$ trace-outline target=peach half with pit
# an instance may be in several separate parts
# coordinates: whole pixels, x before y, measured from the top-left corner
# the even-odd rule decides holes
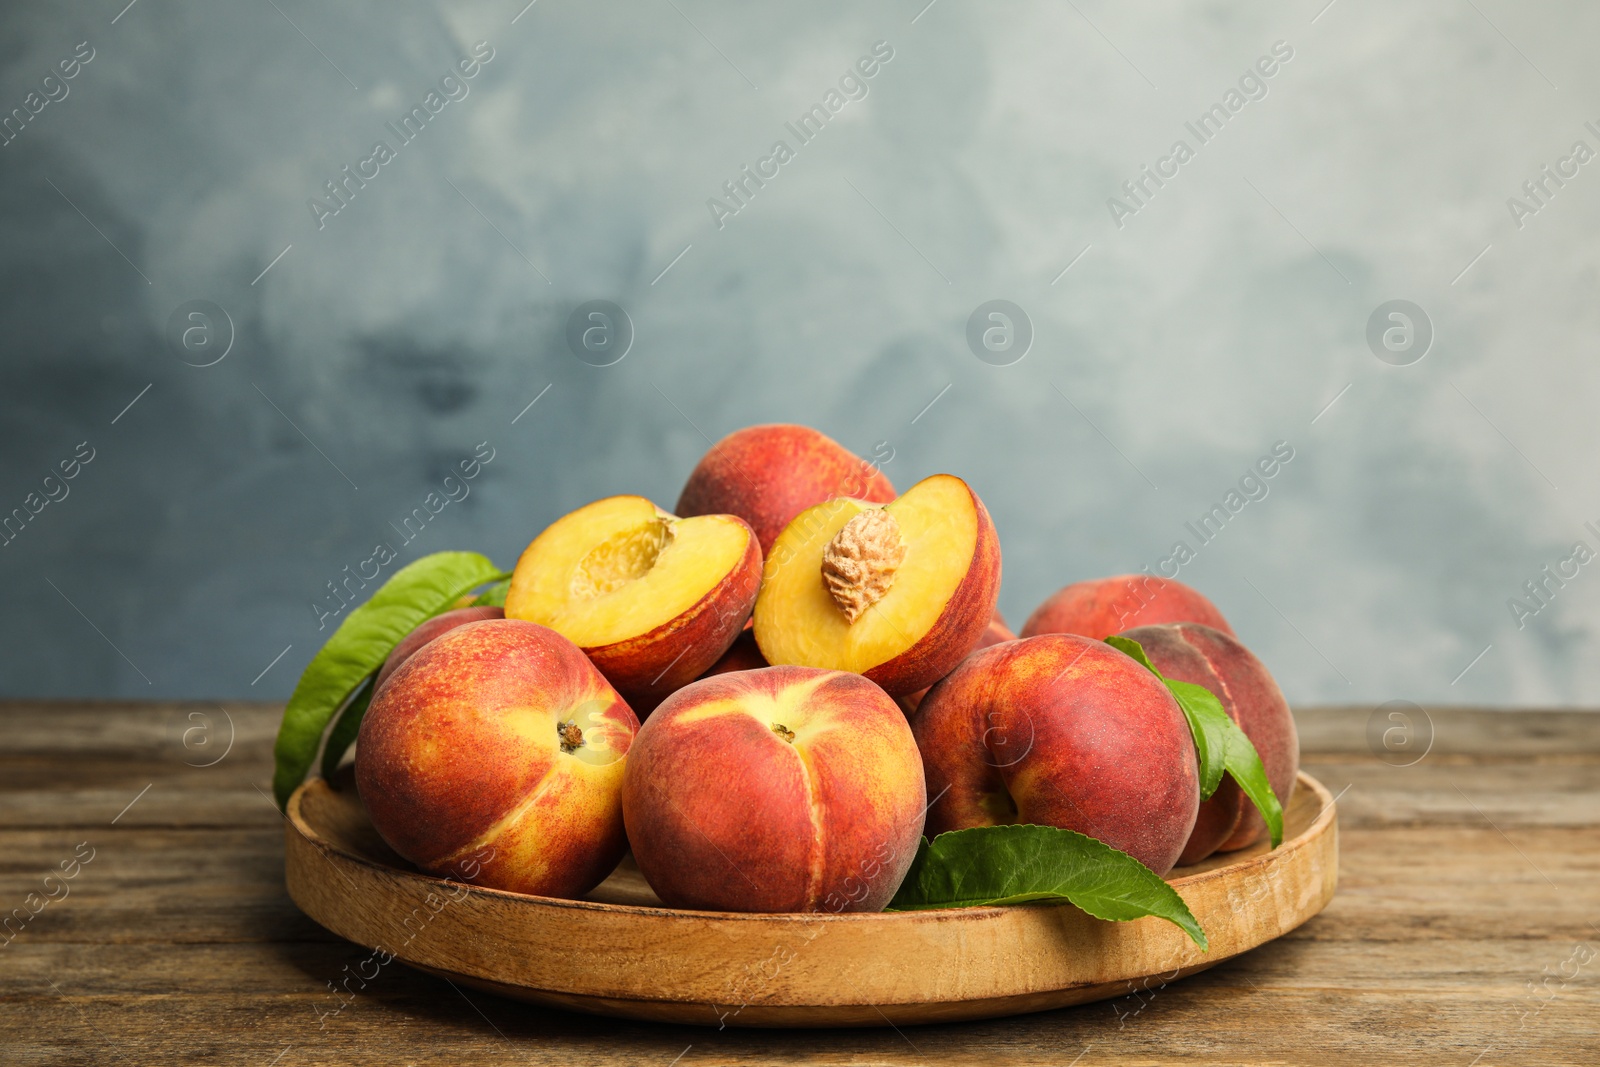
[[[778,537],[768,558],[754,612],[755,640],[768,662],[862,673],[894,697],[916,692],[944,676],[974,648],[993,616],[1000,584],[1001,558],[998,536],[984,504],[964,481],[946,473],[924,479],[886,506],[852,498],[836,499],[803,511]]]
[[[995,645],[971,655],[926,695],[911,723],[924,760],[928,796],[935,798],[927,816],[928,835],[979,826],[1025,823],[1062,827],[1093,837],[1136,858],[1161,876],[1175,865],[1195,825],[1200,787],[1195,747],[1187,718],[1166,685],[1139,662],[1105,643],[1074,635],[1050,634]]]
[[[355,767],[358,791],[377,831],[396,852],[425,871],[501,890],[575,899],[594,887],[615,868],[627,847],[620,803],[626,758],[639,725],[631,710],[577,647],[552,630],[529,622],[501,619],[470,623],[447,630],[405,660],[374,696],[360,727]]]
[[[895,894],[918,849],[926,800],[921,760],[910,729],[898,707],[878,686],[855,674],[792,665],[719,674],[688,685],[665,700],[643,725],[630,751],[623,786],[623,812],[634,857],[648,883],[668,906],[750,912],[880,911]]]
[[[578,645],[625,698],[645,708],[707,671],[729,648],[748,620],[760,583],[761,553],[752,529],[736,516],[718,514],[679,519],[640,496],[615,496],[596,501],[557,520],[532,541],[516,564],[506,597],[505,616],[546,625]]]

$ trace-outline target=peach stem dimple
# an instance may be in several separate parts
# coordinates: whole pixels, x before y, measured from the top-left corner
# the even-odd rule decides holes
[[[572,753],[585,744],[583,733],[580,727],[574,722],[570,720],[558,725],[558,732],[562,751],[566,753]]]

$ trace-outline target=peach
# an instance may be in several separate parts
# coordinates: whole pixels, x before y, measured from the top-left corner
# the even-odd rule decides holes
[[[724,673],[763,668],[770,666],[760,653],[750,629],[746,628],[717,662],[703,674],[702,678]],[[643,722],[670,693],[664,693],[657,697],[640,697],[630,701],[630,705]]]
[[[1215,605],[1196,590],[1177,581],[1144,574],[1129,574],[1072,583],[1049,597],[1026,620],[1020,634],[1023,638],[1045,633],[1074,633],[1099,641],[1136,626],[1176,622],[1197,622],[1231,635],[1233,631]]]
[[[896,497],[891,483],[874,464],[864,461],[819,431],[801,425],[771,424],[738,429],[713,445],[692,471],[676,505],[676,513],[685,517],[718,513],[734,514],[746,520],[755,530],[763,553],[769,553],[776,538],[802,510],[837,497],[853,497],[884,504]]]
[[[927,694],[911,723],[924,763],[928,795],[935,798],[926,817],[928,835],[977,826],[1025,823],[1062,827],[1088,835],[1129,854],[1162,876],[1174,866],[1194,827],[1200,797],[1197,758],[1188,721],[1167,687],[1137,661],[1106,644],[1076,635],[1049,634],[996,645],[972,654]]]
[[[805,510],[780,534],[767,560],[754,612],[754,634],[763,657],[772,662],[862,673],[894,697],[916,692],[944,676],[974,647],[993,616],[1001,577],[999,540],[986,508],[964,480],[942,473],[925,479],[883,507],[853,498],[836,499]]]
[[[681,520],[639,496],[615,496],[592,503],[556,521],[529,544],[515,567],[506,598],[505,616],[547,625],[578,645],[630,703],[646,709],[709,669],[731,645],[748,620],[760,583],[761,553],[751,526],[733,515],[705,515]]]
[[[996,644],[1017,639],[997,609],[993,614],[989,624],[982,634],[973,650],[975,652]],[[898,698],[898,702],[909,715],[915,711],[929,690],[923,689]]]
[[[639,726],[632,711],[577,647],[551,629],[523,621],[502,619],[470,623],[448,630],[405,660],[377,692],[361,724],[354,767],[359,794],[379,834],[399,854],[429,873],[469,879],[480,885],[530,894],[576,898],[593,888],[614,869],[627,848],[620,804],[626,758]]]
[[[996,610],[972,651],[977,651],[1001,643],[1018,639],[1016,634],[1012,632],[1000,612]]]
[[[378,672],[374,688],[381,687],[387,679],[410,655],[435,638],[450,629],[471,622],[504,618],[503,608],[487,606],[454,608],[424,621],[402,638],[391,652]]]
[[[1194,622],[1137,627],[1121,635],[1138,641],[1157,670],[1166,678],[1200,685],[1212,692],[1258,750],[1272,790],[1286,810],[1298,773],[1299,745],[1291,710],[1274,679],[1260,660],[1233,636]],[[1214,795],[1201,803],[1196,825],[1179,861],[1182,865],[1197,862],[1217,851],[1231,851],[1251,845],[1267,831],[1263,817],[1230,777],[1226,775]]]
[[[899,709],[880,688],[858,675],[793,665],[716,675],[684,687],[661,704],[636,737],[623,781],[623,813],[635,860],[648,883],[668,906],[754,912],[878,911],[893,897],[917,851],[925,807],[922,766],[911,731]]]

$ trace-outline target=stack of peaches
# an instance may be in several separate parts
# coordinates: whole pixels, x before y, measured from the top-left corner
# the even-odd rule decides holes
[[[772,425],[741,429],[714,445],[693,471],[672,514],[639,496],[607,497],[558,519],[524,550],[499,607],[462,607],[426,621],[386,661],[359,732],[355,774],[361,798],[383,839],[421,869],[495,888],[556,897],[581,898],[612,872],[630,848],[641,874],[667,906],[739,912],[881,911],[896,893],[924,834],[1021,822],[1075,830],[1131,855],[1158,874],[1259,840],[1267,827],[1231,778],[1202,802],[1193,735],[1182,709],[1157,674],[1102,639],[1119,633],[1138,641],[1161,676],[1208,688],[1258,750],[1273,791],[1286,806],[1297,773],[1298,743],[1288,707],[1274,680],[1207,599],[1183,584],[1142,574],[1079,582],[1048,597],[1015,637],[995,609],[1002,575],[999,537],[984,504],[960,477],[935,474],[898,495],[879,469],[804,426]]]

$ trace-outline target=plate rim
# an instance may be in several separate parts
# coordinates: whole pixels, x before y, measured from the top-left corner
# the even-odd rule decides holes
[[[440,887],[458,888],[522,904],[588,910],[666,920],[730,920],[740,922],[768,922],[779,920],[869,923],[920,917],[986,917],[1007,913],[1016,908],[1077,907],[1066,900],[1042,900],[1010,905],[991,905],[870,912],[749,912],[705,910],[634,904],[623,904],[536,895],[484,886],[390,865],[351,851],[324,837],[305,820],[301,809],[303,796],[314,787],[343,792],[321,776],[308,779],[294,790],[284,812],[288,824],[310,845],[338,854],[343,859],[385,873]],[[1307,788],[1322,801],[1318,813],[1302,831],[1273,848],[1174,879],[1162,878],[1175,889],[1196,885],[1271,862],[1321,835],[1337,817],[1336,799],[1319,780],[1300,768],[1296,775],[1297,788]],[[1247,847],[1254,850],[1260,840]]]

